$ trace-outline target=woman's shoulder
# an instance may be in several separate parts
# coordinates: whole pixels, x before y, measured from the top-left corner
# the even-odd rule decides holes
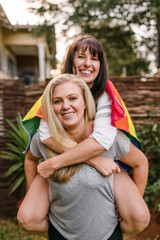
[[[32,155],[37,157],[46,159],[46,152],[45,147],[40,140],[39,133],[38,131],[37,131],[32,138],[30,145],[30,148]]]
[[[31,141],[31,143],[39,140],[39,132],[38,131],[32,136]]]
[[[98,106],[109,105],[113,102],[112,101],[107,91],[105,90],[101,96],[99,98],[97,102],[97,104]]]
[[[35,148],[40,147],[42,144],[40,140],[39,132],[37,131],[33,136],[31,140],[30,147]]]

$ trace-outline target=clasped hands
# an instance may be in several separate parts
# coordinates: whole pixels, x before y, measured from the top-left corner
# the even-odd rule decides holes
[[[87,164],[92,166],[96,168],[97,170],[98,171],[105,177],[109,176],[116,173],[120,173],[120,171],[121,171],[119,167],[112,159],[100,156],[98,156],[96,157],[91,159],[86,162]],[[56,169],[52,166],[54,166],[53,161],[54,158],[50,158],[41,163],[37,166],[37,170],[40,175],[45,178],[49,178],[54,172]]]
[[[40,163],[37,167],[37,172],[44,178],[48,178],[53,174],[55,170],[52,166],[52,161],[54,160],[50,159],[48,159]]]

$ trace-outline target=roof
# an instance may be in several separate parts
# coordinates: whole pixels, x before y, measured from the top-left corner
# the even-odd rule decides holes
[[[27,25],[20,25],[18,24],[12,25],[9,20],[1,4],[0,5],[0,26],[2,26],[6,28],[14,30],[14,31],[22,29],[28,30],[28,32],[31,32],[32,30],[35,26],[36,25],[25,24]]]
[[[5,28],[12,29],[12,25],[9,20],[6,14],[1,5],[0,3],[0,26],[7,27]]]

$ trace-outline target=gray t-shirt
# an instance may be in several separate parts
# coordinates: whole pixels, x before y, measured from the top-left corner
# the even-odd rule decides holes
[[[68,240],[105,240],[109,238],[113,232],[118,222],[115,212],[115,207],[113,187],[114,174],[108,177],[104,177],[94,168],[86,164],[84,164],[80,170],[75,173],[67,183],[61,184],[56,183],[50,179],[48,179],[49,187],[49,195],[50,203],[49,218],[54,227]],[[102,156],[111,158],[112,160],[119,159],[128,153],[130,148],[130,140],[124,135],[120,133],[117,133],[114,143],[110,149],[102,154]],[[46,159],[47,157],[46,151],[44,145],[40,141],[38,133],[34,135],[34,136],[31,142],[30,149],[33,156]]]

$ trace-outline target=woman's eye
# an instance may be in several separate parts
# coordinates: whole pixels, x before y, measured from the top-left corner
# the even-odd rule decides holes
[[[73,101],[77,99],[76,97],[72,97],[71,96],[70,101]]]
[[[56,100],[52,103],[54,104],[58,104],[62,101],[59,100]]]
[[[96,57],[92,57],[92,60],[97,61],[98,61],[98,58]]]
[[[83,59],[84,57],[85,56],[79,55],[78,58]]]

